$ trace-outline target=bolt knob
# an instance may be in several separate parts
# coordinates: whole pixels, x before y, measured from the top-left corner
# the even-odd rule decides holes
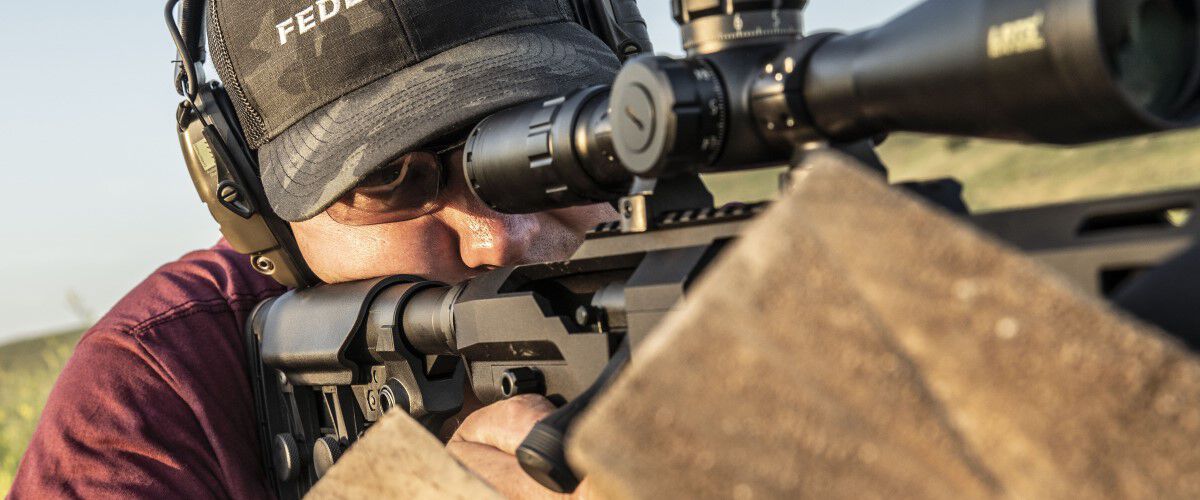
[[[596,321],[596,311],[593,307],[582,305],[577,308],[575,312],[575,323],[581,326],[590,326]]]
[[[520,367],[507,370],[501,375],[500,386],[502,396],[507,399],[520,394],[540,393],[544,392],[544,381],[541,372],[537,369],[526,367]]]

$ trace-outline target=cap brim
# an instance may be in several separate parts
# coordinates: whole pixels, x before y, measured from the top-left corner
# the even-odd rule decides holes
[[[517,29],[470,42],[384,77],[318,109],[264,145],[259,152],[262,180],[271,206],[280,217],[289,221],[305,220],[319,214],[367,175],[394,158],[454,131],[466,128],[492,113],[523,102],[560,95],[583,86],[610,83],[620,64],[606,45],[579,24],[562,22]]]

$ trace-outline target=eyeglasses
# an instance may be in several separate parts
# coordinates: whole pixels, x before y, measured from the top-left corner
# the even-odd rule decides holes
[[[352,189],[326,209],[326,213],[335,221],[344,225],[357,226],[373,225],[412,220],[435,211],[442,207],[441,193],[445,186],[447,177],[445,165],[452,162],[453,154],[464,147],[463,141],[437,150],[420,150],[407,153],[393,160],[361,181]]]

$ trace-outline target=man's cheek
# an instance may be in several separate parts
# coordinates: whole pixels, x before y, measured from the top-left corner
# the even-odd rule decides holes
[[[583,243],[587,231],[593,228],[598,224],[612,219],[597,215],[595,210],[581,211],[577,209],[568,209],[569,213],[551,214],[543,214],[544,220],[542,224],[542,229],[535,239],[536,243],[527,257],[529,262],[541,262],[563,260],[568,259],[579,247]]]
[[[348,226],[337,224],[323,215],[312,220],[292,225],[303,255],[314,272],[326,283],[338,283],[398,274],[437,275],[451,275],[462,266],[453,264],[458,251],[447,243],[451,240],[437,231],[437,227],[424,221],[415,221],[369,226]]]
[[[553,210],[548,213],[563,225],[582,235],[602,223],[616,220],[620,217],[617,211],[610,205],[606,203],[592,205]]]

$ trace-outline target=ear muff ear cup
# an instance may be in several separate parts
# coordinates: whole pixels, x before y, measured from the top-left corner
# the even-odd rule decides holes
[[[193,183],[201,199],[207,206],[225,238],[236,251],[248,255],[253,269],[291,288],[304,288],[320,282],[302,259],[289,225],[272,212],[263,192],[253,153],[243,143],[236,125],[236,117],[222,87],[213,81],[201,86],[194,98],[181,104],[178,116],[180,145]]]
[[[249,256],[252,268],[291,288],[304,288],[321,283],[304,261],[289,225],[273,213],[262,189],[255,153],[246,145],[232,104],[220,83],[204,81],[200,65],[206,58],[204,43],[204,19],[206,2],[202,0],[185,0],[182,4],[180,25],[175,24],[174,11],[180,0],[168,0],[165,15],[180,58],[178,66],[177,89],[185,98],[177,112],[177,130],[184,159],[198,194],[219,226],[221,233],[234,249]]]
[[[598,37],[623,61],[642,53],[652,53],[653,49],[648,32],[647,25],[637,5],[637,0],[571,0],[578,22]]]

